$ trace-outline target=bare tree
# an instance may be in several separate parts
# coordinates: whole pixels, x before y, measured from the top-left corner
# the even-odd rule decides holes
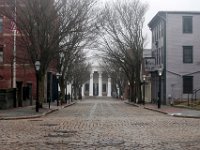
[[[131,1],[127,1],[114,3],[111,5],[106,5],[104,9],[102,15],[105,21],[101,24],[101,28],[105,31],[104,32],[103,40],[104,42],[102,50],[103,54],[103,59],[114,64],[118,67],[121,67],[126,75],[130,84],[131,90],[131,101],[137,102],[136,101],[137,98],[140,103],[142,99],[141,96],[141,82],[140,78],[141,70],[141,65],[143,48],[144,40],[142,33],[144,19],[144,15],[147,9],[147,5],[142,3],[138,0],[133,0]]]
[[[77,99],[77,95],[80,100],[82,97],[81,91],[82,85],[83,83],[89,79],[90,72],[91,68],[91,65],[87,63],[88,62],[84,59],[78,59],[75,63],[75,64],[72,70],[72,80],[74,92],[74,98]]]
[[[59,82],[61,89],[61,93],[64,94],[64,90],[66,86],[66,82],[63,81],[68,80],[70,80],[73,71],[74,74],[74,65],[76,65],[79,60],[83,59],[81,54],[79,53],[83,53],[84,48],[87,48],[93,44],[98,33],[98,31],[96,28],[96,17],[97,13],[95,13],[94,7],[97,1],[93,0],[62,0],[61,3],[62,1],[64,7],[62,8],[61,13],[62,22],[68,22],[68,24],[73,24],[73,31],[66,34],[65,34],[61,44],[60,45],[62,49],[58,62],[57,68],[59,72],[61,75]],[[61,96],[62,102],[64,99],[62,94]],[[77,64],[80,65],[82,64]]]
[[[17,28],[21,35],[19,40],[21,45],[26,49],[28,54],[28,58],[34,67],[34,63],[38,60],[40,61],[40,70],[38,71],[39,89],[39,99],[41,100],[41,104],[44,99],[44,85],[45,75],[50,63],[54,60],[54,57],[58,54],[59,50],[59,44],[58,44],[61,40],[61,34],[60,30],[61,26],[59,19],[58,13],[61,8],[61,6],[57,4],[59,3],[52,0],[17,0],[19,1],[11,0],[7,0],[4,4],[5,8],[1,13],[5,16],[11,20],[16,24]],[[18,19],[15,19],[15,14]]]
[[[81,48],[85,47],[88,42],[91,41],[93,35],[95,35],[94,31],[95,27],[93,24],[95,17],[91,18],[92,11],[91,13],[92,8],[95,3],[95,0],[19,0],[14,4],[15,0],[8,0],[4,2],[6,8],[0,12],[5,16],[11,20],[15,21],[18,29],[21,34],[21,41],[22,45],[26,48],[33,67],[36,60],[40,60],[41,65],[39,72],[39,95],[41,103],[44,99],[44,83],[45,75],[50,64],[51,63],[58,64],[57,68],[60,73],[62,73],[62,77],[60,80],[62,91],[64,86],[65,73],[70,69],[69,65],[74,62],[74,58],[75,59],[78,52]],[[15,20],[13,15],[15,12],[17,17],[17,21]],[[92,31],[94,34],[92,35]]]
[[[114,63],[113,63],[105,58],[103,58],[103,62],[101,66],[105,71],[108,77],[109,76],[112,80],[112,87],[113,91],[118,92],[118,89],[116,88],[119,88],[119,93],[117,93],[121,95],[118,95],[119,97],[123,96],[123,93],[125,89],[127,83],[127,79],[126,75],[121,67]]]

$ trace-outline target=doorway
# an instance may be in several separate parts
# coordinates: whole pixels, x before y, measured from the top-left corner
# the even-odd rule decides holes
[[[22,107],[22,82],[16,82],[17,89],[16,90],[17,101],[18,107]]]

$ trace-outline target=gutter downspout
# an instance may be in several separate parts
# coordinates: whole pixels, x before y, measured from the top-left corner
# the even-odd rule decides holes
[[[167,78],[166,73],[167,73],[166,70],[166,56],[167,58],[166,51],[166,38],[167,34],[166,36],[167,31],[166,33],[167,19],[167,12],[165,13],[164,28],[164,57],[165,55],[164,60],[164,74],[163,72],[164,77],[163,84],[164,84],[163,89],[163,96],[165,106],[166,104],[166,91],[167,93],[166,88],[166,76]]]

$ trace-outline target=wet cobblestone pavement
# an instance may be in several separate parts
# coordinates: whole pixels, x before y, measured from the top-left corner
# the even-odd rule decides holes
[[[60,110],[42,118],[37,119],[19,120],[0,120],[0,149],[5,150],[49,150],[63,150],[61,149],[72,150],[76,149],[79,150],[134,150],[200,150],[200,119],[184,118],[177,118],[140,108],[125,104],[121,101],[110,99],[91,99],[78,102],[77,104]]]

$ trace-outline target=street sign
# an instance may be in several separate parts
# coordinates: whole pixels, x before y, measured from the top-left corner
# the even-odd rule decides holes
[[[150,72],[152,72],[156,70],[155,58],[153,57],[147,57],[145,58],[144,59],[144,67],[145,71]]]

